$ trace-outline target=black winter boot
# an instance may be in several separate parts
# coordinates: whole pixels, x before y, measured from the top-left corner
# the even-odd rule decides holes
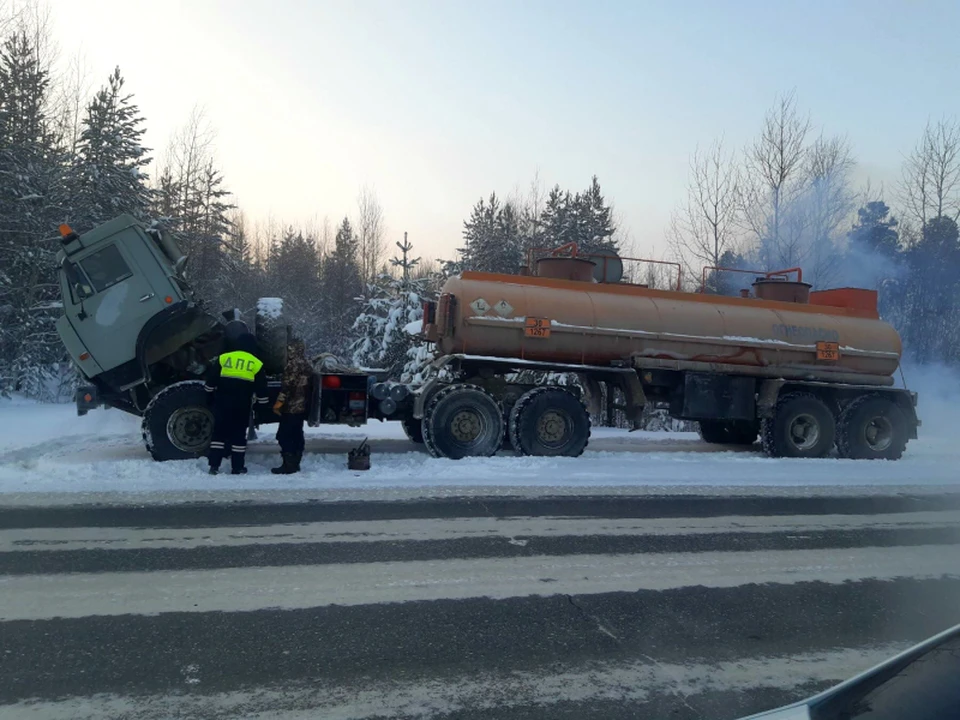
[[[291,474],[292,458],[292,454],[288,453],[281,453],[282,463],[280,467],[271,468],[271,474]]]
[[[248,469],[245,466],[245,453],[239,453],[233,452],[231,458],[231,474],[235,475],[246,474]]]
[[[301,468],[302,452],[291,454],[291,465],[290,474],[296,473],[300,472]]]

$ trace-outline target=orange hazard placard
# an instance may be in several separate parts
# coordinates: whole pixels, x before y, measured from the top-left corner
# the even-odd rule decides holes
[[[839,358],[839,342],[816,341],[817,360],[826,361],[837,361]]]
[[[551,320],[544,318],[526,317],[524,333],[526,337],[539,338],[546,338],[550,337],[551,329]]]

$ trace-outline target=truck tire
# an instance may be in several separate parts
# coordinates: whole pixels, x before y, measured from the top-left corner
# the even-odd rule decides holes
[[[872,459],[897,460],[901,458],[908,441],[908,422],[902,410],[891,400],[875,394],[861,397],[848,404],[841,413],[838,425],[837,445],[840,457],[854,459]]]
[[[824,402],[812,394],[800,392],[784,394],[778,401],[773,418],[765,418],[762,422],[761,432],[765,451],[770,457],[819,458],[826,456],[833,448],[836,436],[836,422],[833,414]]]
[[[405,434],[412,443],[419,444],[424,444],[422,421],[411,417],[406,417],[401,420],[401,424]]]
[[[702,440],[708,443],[713,444],[744,446],[749,446],[755,443],[759,434],[759,424],[751,421],[737,420],[732,421],[700,420],[698,431]]]
[[[289,328],[284,319],[282,299],[277,298],[260,298],[257,303],[257,310],[255,320],[255,333],[262,357],[266,373],[270,375],[282,375],[286,362],[287,347],[289,340]]]
[[[431,399],[424,414],[422,428],[424,443],[432,456],[454,459],[473,456],[486,457],[494,455],[500,449],[505,431],[502,410],[493,396],[478,386],[466,384],[454,384],[439,390]]]
[[[156,461],[180,460],[202,457],[206,452],[212,437],[214,420],[213,414],[208,405],[208,394],[204,389],[204,381],[184,381],[165,388],[152,399],[145,410],[142,421],[142,432],[147,450]]]
[[[517,401],[512,410],[509,423],[511,443],[516,451],[522,455],[537,456],[560,456],[577,457],[583,453],[589,441],[591,430],[590,417],[582,402],[571,393],[556,387],[541,387],[527,392]]]

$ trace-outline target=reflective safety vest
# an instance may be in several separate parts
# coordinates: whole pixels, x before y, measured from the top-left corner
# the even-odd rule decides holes
[[[263,366],[262,362],[252,354],[242,351],[236,351],[225,353],[219,356],[219,362],[221,369],[221,377],[228,378],[233,378],[253,382],[257,374]]]

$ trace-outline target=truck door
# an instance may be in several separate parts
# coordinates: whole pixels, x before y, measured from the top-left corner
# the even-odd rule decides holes
[[[164,299],[155,291],[121,239],[122,233],[113,242],[96,248],[92,252],[77,257],[76,261],[88,282],[79,288],[83,312],[70,318],[82,343],[105,372],[136,359],[136,345],[138,336],[145,323],[164,307]]]

